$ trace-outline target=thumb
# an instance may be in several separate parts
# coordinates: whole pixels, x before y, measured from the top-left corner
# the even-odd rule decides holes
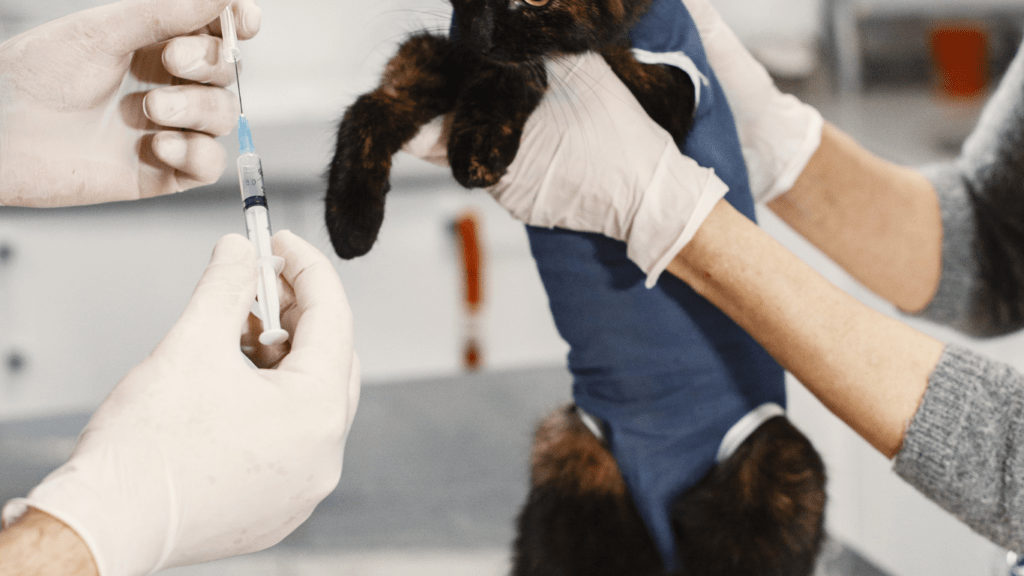
[[[176,37],[193,33],[217,19],[223,10],[230,4],[231,0],[122,0],[124,1],[87,12],[97,20],[91,23],[98,30],[103,30],[103,50],[108,53],[122,56],[144,47]]]
[[[230,234],[220,239],[215,247],[209,264],[201,278],[181,318],[172,329],[172,334],[189,342],[202,342],[204,346],[225,342],[237,348],[241,324],[246,321],[256,294],[256,269],[255,252],[249,240],[239,234]]]

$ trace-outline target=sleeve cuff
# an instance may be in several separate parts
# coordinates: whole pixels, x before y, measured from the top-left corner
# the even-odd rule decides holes
[[[715,173],[713,169],[700,167],[695,161],[680,154],[671,142],[633,220],[627,244],[627,255],[648,275],[644,285],[648,288],[655,286],[661,274],[676,255],[693,237],[718,202],[730,189]]]
[[[816,108],[800,102],[800,106],[805,110],[808,120],[808,125],[802,140],[782,169],[779,175],[758,201],[767,203],[784,194],[792,188],[815,152],[820,146],[824,120]]]

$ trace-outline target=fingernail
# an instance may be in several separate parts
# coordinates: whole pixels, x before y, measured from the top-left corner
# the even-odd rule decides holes
[[[145,100],[146,110],[147,116],[151,119],[158,122],[165,122],[178,119],[183,116],[188,106],[188,100],[184,93],[177,89],[173,88],[165,88],[160,90],[151,92]]]
[[[251,250],[251,244],[243,237],[236,235],[230,235],[222,238],[215,246],[210,262],[211,264],[232,263],[238,262],[249,257]]]
[[[156,153],[160,159],[170,164],[177,166],[184,162],[187,148],[186,140],[182,134],[175,132],[164,132],[156,141]]]

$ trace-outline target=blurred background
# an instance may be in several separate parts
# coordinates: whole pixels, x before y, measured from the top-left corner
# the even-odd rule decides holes
[[[566,345],[555,331],[522,228],[483,193],[460,190],[445,170],[399,155],[380,241],[369,256],[349,263],[334,258],[355,313],[357,346],[366,385],[339,487],[297,533],[269,552],[168,573],[305,575],[506,574],[514,516],[526,493],[527,458],[532,426],[545,411],[569,399],[571,379],[565,368]],[[0,209],[0,501],[21,495],[66,457],[88,415],[126,371],[144,357],[177,319],[219,236],[244,230],[233,167],[214,186],[159,200],[60,210]],[[987,95],[1018,48],[1024,24],[1022,0],[712,0],[729,24],[786,89],[819,108],[824,116],[881,156],[911,166],[953,157],[970,129]],[[323,172],[330,157],[335,124],[350,101],[376,83],[383,63],[406,34],[424,28],[446,28],[451,8],[442,0],[386,0],[347,2],[262,0],[264,27],[257,39],[242,44],[245,107],[263,160],[274,228],[293,230],[331,253],[322,222]],[[828,544],[819,574],[963,575],[1006,574],[1005,553],[965,528],[897,479],[883,459],[790,379],[790,415],[824,455],[829,471]],[[0,7],[0,41],[54,18],[104,2],[96,0],[4,0]],[[836,284],[888,315],[896,312],[857,284],[765,211],[762,225]],[[967,343],[978,350],[1024,369],[1024,338],[1015,336]],[[910,319],[919,328],[947,341],[968,342],[960,336]]]

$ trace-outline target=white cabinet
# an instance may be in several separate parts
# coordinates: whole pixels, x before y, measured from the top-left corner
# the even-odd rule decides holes
[[[0,418],[85,408],[96,404],[130,367],[143,358],[169,328],[184,305],[209,256],[213,243],[224,232],[236,230],[242,225],[239,207],[195,193],[170,199],[65,210],[35,210],[0,208],[0,240],[10,255],[0,267],[0,356],[8,359],[0,369]],[[11,365],[11,357],[21,357],[20,365]]]
[[[245,233],[234,169],[228,169],[217,186],[158,199],[70,209],[37,210],[0,207],[0,419],[92,409],[127,370],[144,358],[179,316],[207,262],[216,239],[230,232]],[[365,380],[370,383],[451,375],[461,373],[465,315],[458,255],[449,225],[460,212],[470,207],[480,215],[484,260],[484,309],[481,317],[485,368],[506,369],[563,364],[567,348],[556,332],[523,228],[482,191],[469,192],[457,186],[445,171],[401,155],[395,166],[385,221],[378,243],[368,256],[347,263],[332,255],[323,222],[323,185],[319,180],[329,148],[328,123],[281,127],[252,125],[258,149],[263,157],[273,229],[290,229],[315,244],[335,262],[355,314],[355,337]]]

